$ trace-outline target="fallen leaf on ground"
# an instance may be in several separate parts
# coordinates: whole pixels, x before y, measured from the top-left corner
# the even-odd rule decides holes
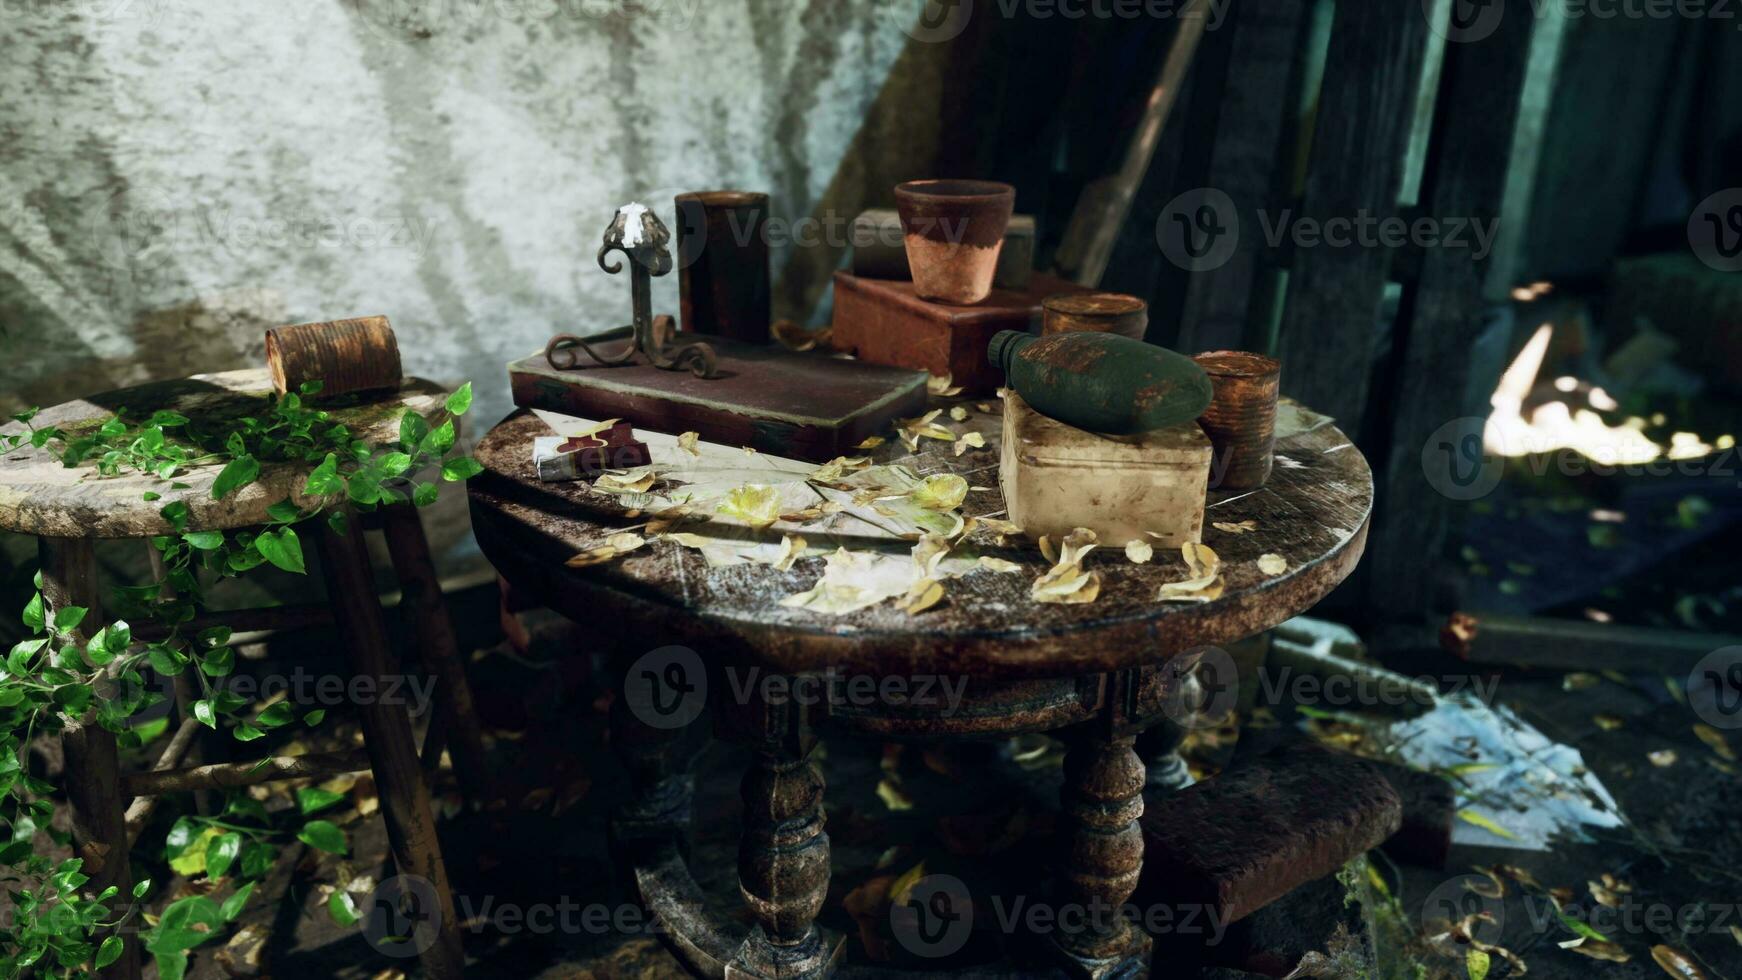
[[[1681,980],[1706,980],[1707,975],[1690,957],[1678,949],[1667,945],[1659,944],[1652,947],[1651,951],[1653,959],[1666,973]]]
[[[1601,941],[1582,936],[1574,940],[1565,941],[1558,944],[1562,949],[1566,949],[1597,960],[1621,963],[1629,962],[1632,957],[1619,946],[1611,942]]]

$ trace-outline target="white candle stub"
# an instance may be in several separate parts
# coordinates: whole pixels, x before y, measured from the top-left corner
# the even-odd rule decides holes
[[[632,248],[641,244],[643,227],[642,218],[649,210],[644,204],[632,202],[623,206],[619,210],[619,214],[625,218],[625,233],[623,243],[625,247]]]

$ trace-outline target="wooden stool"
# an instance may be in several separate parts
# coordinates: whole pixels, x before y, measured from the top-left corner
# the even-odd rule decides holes
[[[398,875],[427,880],[438,898],[440,921],[418,937],[424,974],[432,978],[461,977],[464,958],[423,769],[432,768],[446,746],[467,794],[479,801],[488,791],[481,736],[455,638],[416,511],[401,503],[367,515],[384,533],[424,666],[437,678],[437,711],[425,740],[423,765],[404,703],[358,703],[366,752],[300,755],[255,762],[182,767],[201,726],[190,714],[191,698],[178,696],[181,723],[153,771],[122,774],[115,735],[93,723],[68,724],[64,731],[65,771],[75,844],[94,895],[112,884],[120,889],[115,904],[128,901],[132,884],[128,853],[158,794],[240,786],[280,779],[373,770]],[[267,507],[286,498],[306,507],[315,502],[301,493],[309,465],[263,462],[257,481],[214,501],[209,490],[221,467],[212,464],[175,475],[186,490],[170,490],[168,482],[134,472],[102,479],[91,465],[67,469],[44,451],[26,446],[7,454],[0,468],[0,529],[38,536],[44,597],[55,608],[73,604],[91,610],[76,632],[82,645],[103,622],[93,541],[175,533],[158,511],[167,503],[181,498],[191,511],[185,530],[230,530],[268,523]],[[352,678],[369,679],[376,691],[398,671],[358,519],[341,532],[319,517],[299,526],[318,546],[328,599],[326,604],[217,612],[189,625],[194,629],[220,623],[241,630],[332,623],[339,630]],[[136,415],[169,408],[193,419],[242,416],[257,412],[271,386],[265,371],[239,371],[151,384],[97,395],[46,409],[33,420],[38,427],[106,418],[123,406]],[[439,417],[446,392],[427,380],[407,379],[394,399],[332,410],[333,420],[374,445],[394,443],[403,408]],[[125,953],[104,975],[129,979],[140,976],[139,941],[127,935]],[[161,500],[144,501],[147,490],[163,495]],[[138,637],[153,635],[143,624]]]

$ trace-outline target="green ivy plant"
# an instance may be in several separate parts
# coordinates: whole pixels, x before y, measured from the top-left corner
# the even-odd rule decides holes
[[[172,495],[192,488],[177,479],[193,467],[223,464],[210,495],[220,500],[257,481],[264,463],[300,463],[310,466],[302,496],[315,502],[301,507],[288,497],[269,506],[267,525],[242,531],[187,530],[190,508],[180,497],[164,501],[159,513],[175,532],[151,539],[164,565],[159,583],[117,589],[116,608],[125,615],[158,623],[164,638],[137,644],[124,617],[79,640],[87,609],[69,605],[55,608],[43,593],[40,572],[21,619],[32,635],[8,651],[0,678],[0,870],[13,894],[15,919],[0,929],[0,979],[28,975],[84,976],[114,962],[124,950],[120,937],[94,938],[139,914],[137,903],[117,917],[106,907],[116,888],[88,900],[78,890],[89,881],[78,858],[57,862],[34,851],[39,831],[64,848],[70,836],[52,829],[55,786],[28,773],[28,750],[35,736],[59,733],[70,720],[96,724],[116,734],[122,747],[138,747],[151,726],[134,724],[137,715],[165,699],[146,682],[147,669],[166,684],[190,669],[201,695],[191,708],[198,722],[247,742],[294,723],[317,726],[325,714],[280,700],[258,709],[223,687],[236,662],[227,627],[189,631],[204,606],[206,583],[269,565],[300,575],[306,568],[297,527],[318,517],[343,534],[348,511],[406,502],[425,507],[438,499],[438,484],[422,475],[437,470],[443,482],[460,482],[482,471],[476,460],[455,452],[455,422],[472,404],[470,383],[450,394],[437,425],[412,410],[402,414],[396,444],[383,448],[360,438],[311,399],[322,386],[312,381],[294,392],[268,398],[261,413],[209,426],[167,409],[136,419],[123,410],[86,432],[35,426],[36,409],[13,416],[26,431],[0,436],[0,452],[27,444],[47,451],[68,467],[94,462],[99,477],[134,472],[154,475]],[[217,937],[242,910],[255,883],[274,865],[278,842],[292,835],[318,850],[344,854],[348,845],[343,831],[317,814],[341,800],[337,793],[299,789],[294,818],[276,820],[246,792],[230,793],[219,817],[184,816],[171,827],[163,852],[173,871],[238,883],[225,900],[193,895],[174,902],[140,936],[164,980],[180,980],[192,949]],[[344,926],[356,922],[356,911],[341,891],[328,906]],[[134,901],[149,894],[149,879],[133,887]],[[164,491],[145,491],[146,501],[166,500]]]

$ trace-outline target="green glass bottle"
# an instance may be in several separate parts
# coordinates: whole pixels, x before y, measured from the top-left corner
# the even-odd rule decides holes
[[[989,343],[989,360],[1005,372],[1007,386],[1015,390],[1034,410],[1069,425],[1093,432],[1115,435],[1137,434],[1197,419],[1211,403],[1212,387],[1204,369],[1190,358],[1167,349],[1111,333],[1069,332],[1038,336],[1009,330],[997,333]]]

